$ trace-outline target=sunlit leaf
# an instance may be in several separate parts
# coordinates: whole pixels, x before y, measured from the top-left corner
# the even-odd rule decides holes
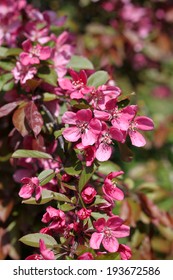
[[[88,86],[92,86],[97,88],[99,86],[104,84],[109,80],[109,76],[107,72],[105,71],[98,71],[94,73],[88,78],[87,84]]]
[[[13,158],[39,158],[48,159],[52,159],[52,156],[50,154],[38,151],[33,150],[29,150],[19,149],[20,150],[16,150],[12,155]]]
[[[81,56],[73,55],[70,61],[67,65],[68,68],[73,68],[74,70],[89,69],[94,69],[93,64],[85,57]]]
[[[19,239],[19,241],[20,241],[25,244],[29,246],[38,248],[39,247],[39,243],[40,239],[44,240],[46,247],[51,248],[57,245],[57,243],[55,239],[51,236],[47,234],[38,233],[34,233],[32,234],[28,234]]]

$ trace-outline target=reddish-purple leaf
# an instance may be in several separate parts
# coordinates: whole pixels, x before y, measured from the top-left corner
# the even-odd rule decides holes
[[[12,102],[5,105],[0,108],[0,118],[8,115],[9,114],[18,106],[19,102],[20,101],[16,102]]]
[[[41,115],[38,110],[36,105],[35,105],[33,101],[29,102],[25,108],[25,115],[27,120],[30,127],[34,133],[35,136],[37,136],[40,132],[42,128],[43,124],[43,120]]]
[[[20,133],[23,137],[29,134],[28,133],[28,132],[25,125],[25,107],[20,107],[22,108],[19,108],[14,112],[12,120],[15,127]]]

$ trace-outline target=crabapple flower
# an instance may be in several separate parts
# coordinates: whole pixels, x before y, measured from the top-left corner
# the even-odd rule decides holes
[[[72,126],[64,129],[63,133],[62,133],[65,139],[71,142],[75,142],[79,140],[81,137],[82,145],[86,146],[94,144],[97,140],[102,128],[101,122],[97,119],[92,117],[92,111],[89,109],[82,109],[77,112],[78,113],[71,112],[67,112],[63,115],[62,120],[63,123],[74,125]]]
[[[106,196],[106,197],[110,198],[114,200],[118,200],[119,201],[124,199],[124,194],[122,190],[118,188],[114,182],[112,182],[112,179],[117,177],[125,173],[123,171],[119,171],[117,172],[112,172],[107,175],[104,181],[103,187],[102,188],[103,192]]]
[[[122,244],[120,244],[118,250],[118,251],[120,254],[122,260],[129,260],[131,258],[132,254],[130,247],[126,245]]]
[[[78,218],[81,220],[83,220],[89,217],[90,217],[92,210],[84,208],[81,208],[77,213]]]
[[[152,120],[152,119],[149,118],[144,116],[136,116],[131,122],[129,126],[128,133],[132,143],[132,145],[139,147],[141,147],[145,145],[146,143],[146,141],[142,134],[139,132],[138,131],[138,130],[149,131],[154,129],[154,124]]]
[[[85,203],[88,204],[92,203],[97,193],[95,189],[90,185],[88,184],[85,188],[81,193],[82,198]]]
[[[34,254],[29,256],[24,260],[55,260],[55,257],[53,252],[49,249],[47,249],[45,244],[44,240],[40,239],[39,242],[39,244],[40,254]]]
[[[49,249],[47,249],[45,244],[44,240],[40,239],[39,243],[40,251],[41,255],[42,255],[44,260],[54,260],[55,258],[54,253]]]
[[[46,213],[43,216],[41,221],[44,223],[49,223],[49,224],[48,228],[51,229],[55,230],[63,228],[65,225],[65,215],[63,211],[58,209],[53,208],[52,206],[48,206],[46,209]]]
[[[84,253],[77,258],[79,260],[94,260],[94,258],[92,254],[89,252],[85,252],[87,253]]]
[[[107,123],[102,123],[102,129],[101,135],[98,141],[99,142],[98,147],[95,154],[96,158],[100,161],[105,161],[109,159],[111,157],[112,153],[112,143],[113,143],[112,139],[117,141],[122,142],[124,137],[122,133],[119,129],[113,127],[109,128],[108,127],[106,124]]]
[[[39,64],[40,62],[40,60],[45,60],[49,59],[51,55],[51,51],[52,51],[50,47],[48,46],[42,46],[38,44],[36,46],[32,46],[32,44],[30,40],[28,39],[22,43],[22,45],[24,52],[20,53],[19,58],[21,63],[26,66],[32,64]]]
[[[119,243],[117,239],[118,238],[126,237],[130,234],[130,230],[128,226],[124,225],[123,224],[123,220],[117,216],[113,216],[106,221],[104,218],[100,218],[96,221],[92,223],[97,231],[92,234],[90,241],[90,247],[94,249],[99,249],[102,242],[103,247],[109,252],[117,252],[119,247]]]
[[[95,154],[96,150],[95,146],[87,146],[85,147],[81,144],[83,143],[80,143],[76,145],[76,148],[80,150],[82,150],[83,155],[81,156],[82,155],[78,155],[78,158],[81,160],[85,160],[86,166],[91,166],[95,159]],[[84,158],[86,159],[83,159]]]
[[[80,70],[79,74],[73,70],[71,69],[69,72],[72,78],[72,80],[71,80],[67,78],[62,78],[58,79],[59,84],[61,88],[68,91],[71,99],[80,99],[84,97],[84,94],[88,93],[91,91],[91,87],[89,87],[85,84],[87,84],[87,76],[84,70]]]
[[[27,178],[29,177],[25,177],[21,179],[21,182],[24,183],[24,184],[19,192],[19,196],[25,199],[26,199],[30,198],[34,193],[35,195],[36,201],[38,201],[39,200],[41,196],[42,188],[39,184],[39,179],[37,177]]]
[[[20,81],[21,84],[25,84],[27,80],[28,80],[32,79],[37,72],[37,69],[34,67],[24,66],[21,62],[17,61],[16,64],[15,68],[12,69],[12,73],[14,77],[16,83]]]

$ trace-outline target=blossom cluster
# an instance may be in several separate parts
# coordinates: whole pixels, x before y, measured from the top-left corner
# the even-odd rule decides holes
[[[51,25],[62,26],[65,19],[57,19],[55,13],[48,11],[42,13],[35,9],[24,1],[14,3],[10,0],[2,2],[0,15],[3,21],[7,24],[10,34],[8,39],[2,24],[1,31],[1,44],[12,47],[18,47],[18,53],[12,54],[12,68],[1,69],[2,75],[10,75],[11,88],[3,87],[5,104],[0,108],[0,117],[11,115],[13,128],[9,135],[14,152],[11,159],[11,165],[15,169],[13,177],[15,182],[23,184],[18,195],[23,199],[22,203],[40,205],[49,203],[42,217],[41,222],[46,225],[40,229],[39,233],[33,233],[31,240],[30,235],[22,237],[23,243],[33,245],[32,240],[40,250],[39,254],[30,255],[27,259],[90,259],[109,258],[110,254],[114,254],[114,258],[129,259],[131,255],[131,250],[128,245],[122,244],[118,239],[130,236],[130,227],[119,216],[114,214],[115,203],[124,199],[125,194],[120,182],[124,171],[118,170],[107,170],[105,175],[98,170],[103,162],[107,162],[114,154],[116,143],[124,145],[130,140],[132,145],[142,148],[146,143],[145,137],[138,131],[148,131],[154,128],[153,121],[148,117],[138,115],[138,106],[129,104],[129,98],[123,99],[122,91],[110,78],[106,71],[95,71],[91,62],[85,58],[74,55],[74,45],[68,32],[64,31],[57,34],[51,31]],[[13,24],[16,19],[16,30],[10,29],[9,25]],[[24,17],[25,12],[25,23],[23,26]],[[15,36],[10,36],[14,32]]]

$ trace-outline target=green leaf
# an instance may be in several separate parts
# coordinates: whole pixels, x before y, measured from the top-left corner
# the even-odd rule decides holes
[[[116,253],[109,253],[100,255],[95,258],[95,260],[120,260],[121,259],[120,254],[115,252]]]
[[[81,162],[77,162],[74,166],[66,167],[65,166],[64,171],[68,174],[72,176],[79,175],[80,174],[82,169],[82,165]]]
[[[92,63],[86,58],[82,56],[79,56],[76,55],[72,56],[72,57],[70,61],[67,65],[67,68],[73,68],[74,70],[89,69],[94,69],[94,67]]]
[[[89,86],[93,86],[97,88],[99,86],[104,84],[109,80],[109,76],[107,72],[105,71],[101,71],[103,70],[99,71],[98,71],[92,74],[88,79],[87,85]]]
[[[49,159],[53,159],[51,155],[47,153],[42,152],[34,150],[30,150],[18,149],[20,150],[16,150],[12,155],[13,158],[38,158]]]
[[[6,55],[7,56],[18,56],[22,51],[22,49],[18,48],[11,48],[7,50]]]
[[[54,132],[55,139],[56,138],[57,138],[62,135],[62,133],[64,129],[63,127],[61,130],[58,130]]]
[[[99,162],[98,172],[104,174],[104,175],[108,175],[108,173],[120,170],[120,167],[116,164],[113,162],[108,160],[108,161],[103,162]]]
[[[68,203],[65,203],[61,205],[60,208],[61,210],[65,212],[73,210],[75,207],[75,206]]]
[[[99,195],[96,195],[95,200],[93,204],[90,206],[93,206],[97,204],[105,203],[108,202]]]
[[[56,100],[57,99],[57,95],[52,93],[46,92],[44,93],[43,94],[43,101],[48,102],[49,101]]]
[[[84,168],[80,176],[78,187],[80,192],[81,192],[84,186],[85,186],[92,176],[94,172],[94,167],[92,166],[87,167],[87,166],[85,167]]]
[[[15,66],[15,64],[11,62],[7,61],[0,61],[0,68],[1,68],[7,71],[11,71]]]
[[[53,192],[52,191],[53,197],[53,199],[58,201],[71,202],[71,200],[65,195],[61,193]]]
[[[55,70],[50,68],[46,66],[44,66],[40,68],[38,72],[38,77],[42,79],[43,79],[43,81],[54,86],[57,86],[57,75]]]
[[[55,173],[54,170],[50,169],[48,169],[43,171],[39,174],[38,178],[40,182],[41,187],[42,186],[49,182],[51,179],[55,177]]]
[[[1,58],[5,58],[6,56],[6,54],[8,50],[8,48],[2,47],[0,47],[0,56]]]
[[[19,239],[19,241],[20,241],[25,244],[29,246],[39,248],[39,241],[40,239],[44,240],[46,247],[51,248],[57,245],[57,243],[55,239],[51,236],[47,234],[38,233],[34,233],[32,234],[28,234]]]
[[[54,199],[53,192],[49,190],[43,189],[42,192],[40,200],[38,201],[35,200],[35,197],[32,197],[28,199],[22,201],[23,204],[41,205],[45,204],[53,200]]]
[[[11,73],[7,73],[0,76],[0,90],[3,90],[3,88],[7,82],[10,82],[8,81],[12,80],[13,76]]]
[[[108,215],[106,214],[101,213],[97,212],[93,212],[92,211],[91,216],[96,220],[100,218],[104,218],[107,219],[108,217]]]

